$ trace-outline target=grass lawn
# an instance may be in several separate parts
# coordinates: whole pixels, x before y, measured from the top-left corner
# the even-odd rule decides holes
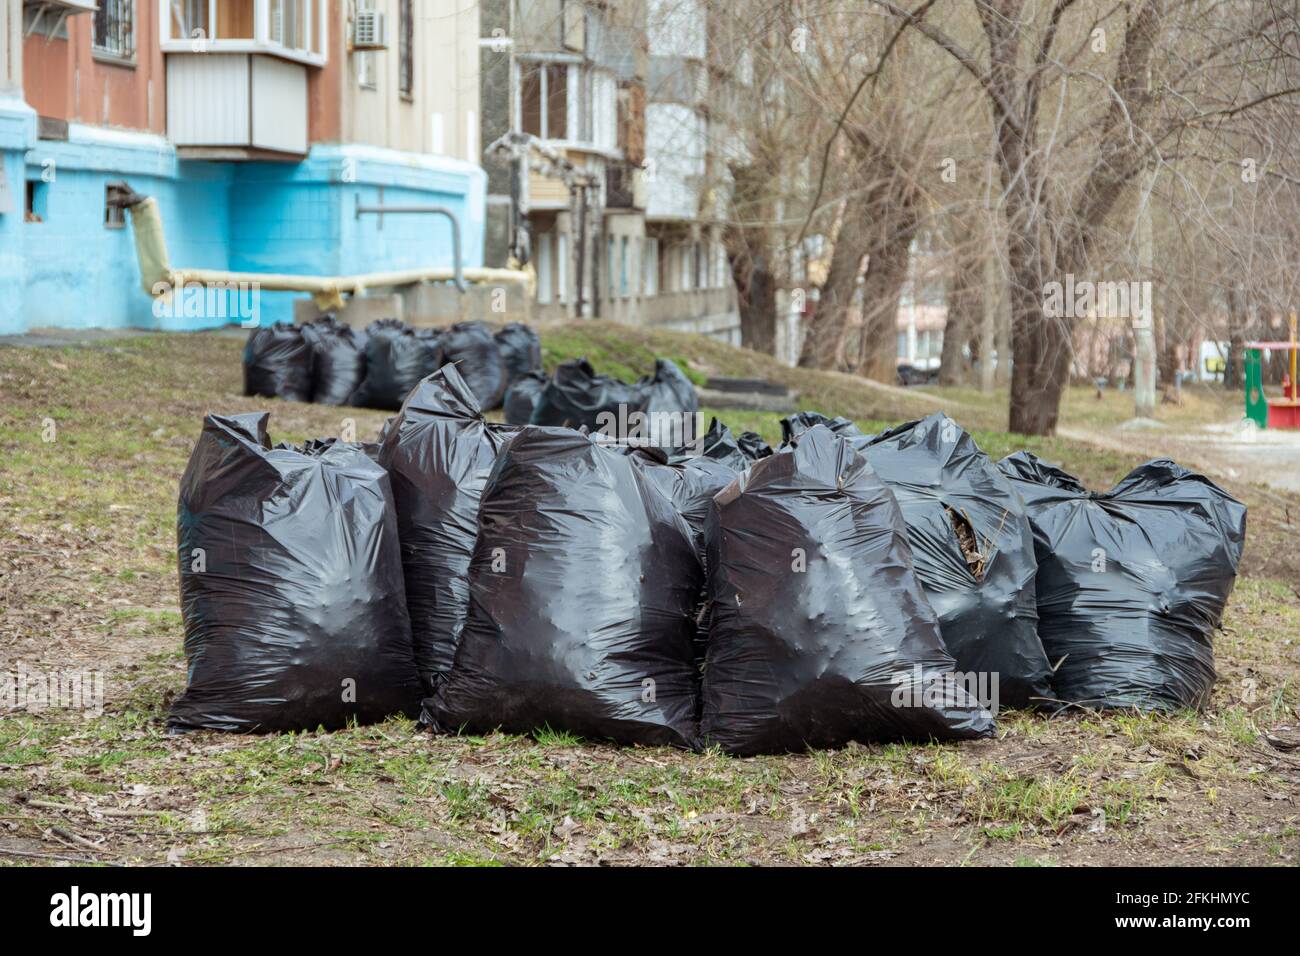
[[[0,862],[19,864],[65,859],[109,863],[608,863],[1294,864],[1300,851],[1300,755],[1271,746],[1268,735],[1293,738],[1300,705],[1300,572],[1289,500],[1242,483],[1228,486],[1251,506],[1246,559],[1217,646],[1220,680],[1207,713],[1156,717],[1080,714],[1051,720],[1029,713],[1004,713],[998,739],[957,745],[854,746],[842,751],[748,759],[586,743],[564,735],[433,738],[400,721],[339,732],[239,738],[220,734],[164,735],[164,711],[185,681],[176,583],[175,504],[177,483],[205,413],[270,409],[273,441],[337,434],[351,418],[362,438],[376,435],[385,413],[242,398],[239,337],[204,334],[132,337],[79,348],[0,348],[0,671],[99,670],[107,677],[107,706],[98,718],[54,710],[0,718]],[[1024,446],[1061,463],[1095,487],[1106,487],[1143,458],[1060,439],[1026,439],[1005,433],[1005,406],[977,392],[876,387],[842,375],[787,370],[760,356],[694,337],[583,322],[543,331],[547,364],[586,353],[600,370],[628,377],[647,373],[656,354],[677,358],[697,381],[712,374],[766,377],[800,389],[798,405],[854,418],[868,431],[943,407],[995,457]],[[1084,390],[1068,399],[1066,419],[1123,414]],[[780,415],[727,413],[724,421],[778,439]],[[1209,394],[1175,413],[1208,417],[1231,405]]]

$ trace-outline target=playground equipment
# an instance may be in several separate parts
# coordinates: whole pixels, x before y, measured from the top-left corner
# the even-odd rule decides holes
[[[1300,385],[1297,381],[1297,353],[1300,349],[1300,343],[1297,339],[1297,316],[1293,313],[1290,317],[1290,341],[1256,342],[1245,343],[1244,352],[1246,417],[1262,428],[1300,429]],[[1283,377],[1283,395],[1279,398],[1267,398],[1263,388],[1263,353],[1273,351],[1289,351],[1289,370]]]

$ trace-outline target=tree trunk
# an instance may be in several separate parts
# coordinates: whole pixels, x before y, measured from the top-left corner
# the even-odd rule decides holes
[[[844,370],[844,346],[853,309],[858,277],[862,275],[862,242],[857,220],[860,211],[851,205],[846,214],[834,244],[826,279],[820,288],[820,294],[805,337],[799,360],[799,367]]]
[[[1012,353],[1011,340],[1011,319],[1007,283],[999,267],[994,269],[995,314],[995,334],[994,345],[996,353],[993,371],[995,388],[1005,388],[1010,382],[1011,357]]]
[[[1003,366],[1006,364],[1007,349],[997,343],[998,308],[997,279],[997,263],[990,257],[984,263],[981,304],[980,340],[981,338],[980,389],[983,394],[991,394],[996,384],[995,373],[996,352],[1001,355]]]
[[[914,228],[910,227],[887,238],[884,243],[870,250],[865,278],[862,288],[862,325],[857,372],[867,378],[891,384],[897,381],[897,315],[903,287],[907,279]]]
[[[742,342],[745,347],[768,354],[775,354],[777,325],[777,296],[776,281],[763,258],[752,259],[747,256],[729,258],[737,291],[738,309],[740,318]]]
[[[1069,358],[1069,327],[1066,318],[1045,315],[1042,299],[1042,260],[1036,237],[1017,234],[1014,222],[1008,248],[1011,283],[1010,291],[1012,324],[1012,368],[1009,431],[1029,435],[1053,435],[1057,427],[1061,395],[1068,376]]]
[[[963,351],[979,323],[979,312],[982,300],[983,257],[968,250],[957,256],[956,266],[948,284],[947,316],[944,330],[938,381],[940,385],[962,385],[968,381],[968,366]]]

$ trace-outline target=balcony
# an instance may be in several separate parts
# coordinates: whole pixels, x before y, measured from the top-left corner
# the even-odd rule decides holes
[[[305,155],[308,147],[307,71],[325,65],[327,45],[327,0],[161,0],[161,48],[166,58],[168,135],[184,158],[239,160],[277,159],[294,161]]]

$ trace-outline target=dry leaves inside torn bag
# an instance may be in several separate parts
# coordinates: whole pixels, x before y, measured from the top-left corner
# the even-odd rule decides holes
[[[1048,660],[1039,637],[1035,587],[1036,563],[1032,529],[1022,501],[1010,482],[968,433],[947,416],[937,412],[921,420],[903,424],[872,438],[861,450],[878,475],[893,490],[906,524],[918,578],[938,616],[943,638],[960,671],[981,675],[991,689],[995,683],[1000,706],[1035,706],[1051,695]]]

